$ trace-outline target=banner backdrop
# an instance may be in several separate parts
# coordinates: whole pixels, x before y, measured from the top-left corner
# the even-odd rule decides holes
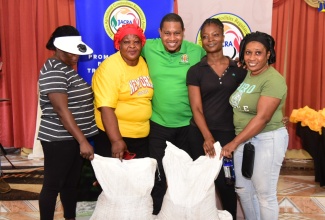
[[[98,0],[94,1],[84,0],[75,0],[76,10],[76,24],[84,42],[90,46],[95,52],[89,56],[83,56],[79,58],[78,68],[78,72],[90,85],[93,73],[104,59],[116,51],[113,45],[113,38],[118,28],[124,24],[131,23],[137,23],[145,32],[146,38],[156,38],[160,36],[158,31],[161,19],[164,15],[173,11],[174,1],[172,0],[150,0],[133,0],[135,1],[120,0],[116,1],[112,0]]]
[[[201,40],[199,36],[199,32],[201,25],[206,18],[214,17],[218,18],[224,23],[225,40],[223,50],[225,55],[233,58],[238,57],[239,45],[243,37],[248,33],[255,31],[259,31],[271,34],[272,10],[273,4],[273,0],[247,0],[243,1],[235,0],[206,0],[202,1],[190,0],[178,0],[178,13],[183,18],[185,27],[185,39],[200,44]]]

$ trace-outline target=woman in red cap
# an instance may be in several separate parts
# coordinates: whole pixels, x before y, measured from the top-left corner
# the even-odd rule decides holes
[[[95,146],[95,153],[107,157],[112,157],[122,159],[125,152],[129,151],[135,153],[137,158],[149,157],[148,148],[149,120],[152,112],[151,107],[151,101],[153,93],[153,86],[149,74],[146,62],[140,55],[142,48],[145,43],[146,39],[142,29],[135,24],[126,24],[119,28],[114,37],[114,46],[118,51],[104,60],[95,72],[92,79],[92,85],[95,97],[95,117],[97,126],[99,129],[99,134],[94,138]]]

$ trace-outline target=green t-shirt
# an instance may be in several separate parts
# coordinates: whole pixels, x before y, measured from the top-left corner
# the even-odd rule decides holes
[[[183,40],[180,51],[174,53],[170,53],[166,51],[162,43],[161,39],[153,39],[147,40],[145,45],[142,50],[142,55],[146,60],[149,70],[149,74],[154,87],[154,93],[152,101],[152,106],[153,110],[151,120],[160,125],[173,128],[185,126],[189,125],[192,114],[188,97],[188,92],[186,84],[186,77],[188,69],[193,65],[200,61],[205,54],[205,52],[202,47],[196,44]]]
[[[263,73],[256,76],[251,76],[249,71],[246,77],[242,83],[230,97],[230,104],[232,105],[234,114],[234,122],[236,134],[239,134],[246,126],[252,118],[256,116],[257,112],[257,104],[260,96],[266,96],[281,99],[280,105],[278,107],[270,120],[262,131],[265,132],[272,131],[284,126],[282,122],[283,115],[282,112],[282,108],[285,102],[286,97],[287,93],[287,88],[286,83],[284,77],[271,66]]]

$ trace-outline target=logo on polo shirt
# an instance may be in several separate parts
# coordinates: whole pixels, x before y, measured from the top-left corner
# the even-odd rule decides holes
[[[218,18],[224,25],[224,37],[223,52],[225,56],[229,56],[232,59],[239,57],[239,49],[240,43],[243,38],[246,34],[251,33],[251,30],[247,23],[243,19],[238,16],[234,14],[228,13],[221,13],[215,15],[209,18]],[[197,35],[196,42],[198,44],[202,46],[202,41],[200,35],[200,30]]]
[[[136,24],[140,27],[145,31],[146,27],[146,18],[144,13],[140,7],[135,3],[131,1],[127,1],[121,0],[113,3],[108,7],[104,15],[103,23],[104,25],[105,30],[107,34],[112,40],[114,39],[114,35],[121,26],[125,24]]]
[[[188,55],[187,54],[183,54],[180,59],[181,59],[180,62],[182,64],[188,64],[189,60]]]

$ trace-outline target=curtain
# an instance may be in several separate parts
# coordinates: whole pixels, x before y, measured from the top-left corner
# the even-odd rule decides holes
[[[324,69],[324,65],[325,45],[324,41],[325,37],[325,13],[318,12],[317,8],[310,7],[305,1],[289,0],[276,0],[274,6],[272,20],[272,33],[276,42],[277,61],[274,67],[285,76],[288,87],[288,93],[285,112],[289,117],[293,109],[301,108],[307,105],[317,111],[325,107],[325,87],[321,87],[325,84]],[[288,127],[290,140],[289,141],[289,149],[301,149],[302,147],[300,140],[296,135],[296,124],[289,123]]]
[[[178,1],[176,0],[174,0],[174,13],[178,14]]]
[[[36,123],[37,105],[38,100],[37,87],[39,72],[46,58],[53,54],[45,48],[46,43],[54,29],[58,26],[66,24],[70,24],[75,26],[75,12],[73,0],[30,0],[26,1],[18,0],[0,0],[0,25],[1,31],[0,40],[1,56],[3,59],[3,69],[0,77],[0,98],[9,98],[10,102],[0,102],[0,142],[3,146],[20,148],[24,147],[29,148],[33,146]]]

